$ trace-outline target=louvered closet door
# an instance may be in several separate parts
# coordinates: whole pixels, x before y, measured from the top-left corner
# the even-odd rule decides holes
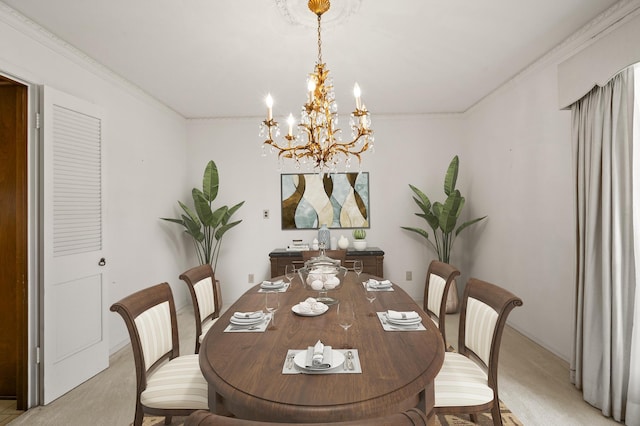
[[[42,185],[43,192],[42,207],[42,263],[43,299],[42,329],[43,352],[41,400],[47,404],[109,366],[106,322],[107,308],[106,281],[104,277],[105,267],[100,265],[104,249],[103,159],[102,144],[104,127],[101,108],[46,87],[42,90],[42,162],[43,166]]]

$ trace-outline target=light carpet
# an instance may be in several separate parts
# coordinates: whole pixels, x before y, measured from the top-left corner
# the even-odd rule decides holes
[[[492,426],[493,424],[490,413],[482,414],[478,415],[478,423],[474,423],[470,421],[468,416],[442,415],[438,415],[435,424],[437,426],[469,426],[473,425],[478,426]],[[504,426],[522,426],[522,424],[512,412],[501,402],[501,409],[502,421]],[[164,425],[164,417],[146,416],[143,421],[143,426],[160,426]],[[170,425],[176,426],[180,426],[184,424],[185,418],[183,417],[175,417]]]

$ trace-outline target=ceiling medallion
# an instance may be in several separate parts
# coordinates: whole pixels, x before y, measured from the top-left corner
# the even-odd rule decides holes
[[[293,25],[298,25],[310,28],[316,28],[316,19],[314,15],[308,12],[320,6],[307,6],[303,0],[275,0],[276,5],[280,13],[287,22]],[[329,29],[347,22],[350,17],[358,12],[358,11],[363,0],[335,0],[331,5],[331,12],[323,17],[323,29]],[[329,0],[314,0],[314,3],[324,3],[328,4]]]

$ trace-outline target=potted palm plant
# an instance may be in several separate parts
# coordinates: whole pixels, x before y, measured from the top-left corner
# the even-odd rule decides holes
[[[422,211],[414,214],[426,220],[433,234],[433,239],[429,239],[429,231],[416,227],[401,227],[401,228],[421,235],[436,252],[440,262],[450,263],[450,257],[456,237],[466,228],[486,218],[486,216],[467,221],[456,227],[457,222],[465,203],[465,199],[461,194],[459,190],[455,188],[459,169],[459,156],[454,156],[446,172],[444,182],[444,192],[447,197],[444,203],[437,202],[431,203],[430,199],[418,188],[410,184],[409,185],[415,195],[413,199]],[[450,311],[448,302],[447,313],[457,310],[457,291],[448,293],[456,299]]]
[[[468,227],[486,218],[487,216],[480,217],[463,223],[456,228],[457,222],[465,203],[465,199],[455,187],[459,168],[459,156],[454,156],[447,170],[444,181],[444,192],[447,197],[444,203],[436,202],[432,204],[430,200],[423,192],[413,185],[408,184],[416,196],[414,200],[421,210],[416,215],[426,220],[433,233],[433,241],[429,238],[429,234],[425,229],[414,227],[400,227],[403,229],[414,232],[424,237],[437,254],[439,260],[445,263],[449,263],[450,257],[454,242],[459,233]]]
[[[218,168],[212,159],[205,167],[203,178],[202,189],[192,188],[193,210],[179,200],[178,203],[184,212],[179,219],[171,218],[160,218],[163,220],[179,224],[183,226],[187,234],[192,238],[200,264],[211,263],[214,273],[216,269],[222,238],[230,229],[238,225],[242,220],[230,222],[232,215],[245,203],[243,201],[231,207],[224,205],[213,210],[213,203],[218,195],[219,181]]]

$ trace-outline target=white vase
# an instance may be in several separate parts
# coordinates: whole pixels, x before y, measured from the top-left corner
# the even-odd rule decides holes
[[[349,244],[349,240],[343,235],[341,235],[338,241],[338,247],[341,249],[347,249]]]

